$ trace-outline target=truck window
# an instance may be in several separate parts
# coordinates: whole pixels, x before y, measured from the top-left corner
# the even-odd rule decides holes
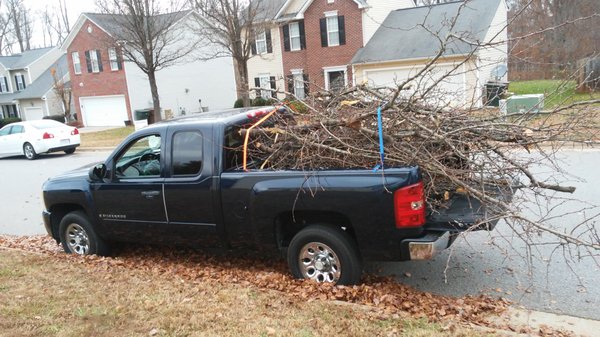
[[[203,142],[202,135],[196,131],[185,131],[176,133],[173,138],[172,153],[172,172],[173,176],[184,176],[197,175],[201,172],[203,152],[202,150]]]
[[[225,129],[224,150],[224,160],[223,167],[224,171],[231,170],[241,169],[242,165],[243,157],[242,159],[243,153],[242,149],[243,145],[243,138],[240,133],[241,127],[236,125],[230,125]]]
[[[161,161],[160,139],[160,135],[148,135],[133,141],[128,145],[125,151],[116,160],[116,175],[120,178],[141,178],[156,177],[160,176]]]

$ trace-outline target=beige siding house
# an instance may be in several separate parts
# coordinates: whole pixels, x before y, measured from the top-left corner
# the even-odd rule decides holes
[[[355,84],[366,84],[372,87],[393,87],[405,82],[423,70],[435,55],[439,54],[442,46],[437,37],[453,36],[445,44],[440,58],[430,67],[419,76],[410,81],[403,92],[403,96],[422,95],[426,101],[442,106],[466,107],[483,105],[484,85],[489,81],[506,81],[507,48],[506,43],[506,5],[504,0],[469,0],[466,5],[462,2],[455,2],[431,6],[411,8],[393,11],[388,15],[383,24],[373,35],[365,47],[356,54],[352,61]],[[460,13],[451,32],[448,26],[457,13]],[[486,44],[488,41],[497,43],[485,48],[478,47],[478,43]]]

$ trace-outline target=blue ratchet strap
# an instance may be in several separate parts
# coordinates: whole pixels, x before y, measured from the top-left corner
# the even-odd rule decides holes
[[[376,165],[372,171],[376,171],[384,168],[384,156],[385,158],[384,149],[383,135],[382,124],[382,118],[381,111],[382,109],[380,105],[377,110],[378,132],[379,139],[380,157],[380,164]]]

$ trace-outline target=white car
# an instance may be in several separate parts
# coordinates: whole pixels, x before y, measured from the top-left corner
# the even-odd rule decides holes
[[[75,152],[76,147],[80,146],[80,137],[78,129],[58,122],[53,120],[40,120],[20,122],[10,124],[0,129],[0,158],[5,157],[23,155],[28,159],[32,160],[37,158],[39,154],[52,152],[63,151],[68,154]]]

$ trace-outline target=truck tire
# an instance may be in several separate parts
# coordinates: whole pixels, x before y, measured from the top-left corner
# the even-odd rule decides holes
[[[94,255],[107,256],[109,253],[109,247],[95,232],[86,214],[81,211],[73,211],[64,216],[60,223],[59,228],[60,241],[65,252],[70,254],[87,255]]]
[[[358,249],[354,241],[349,234],[340,229],[320,224],[309,226],[296,234],[291,241],[288,249],[287,258],[289,266],[294,277],[302,279],[311,279],[317,282],[324,282],[342,285],[351,285],[360,283],[362,264]]]

